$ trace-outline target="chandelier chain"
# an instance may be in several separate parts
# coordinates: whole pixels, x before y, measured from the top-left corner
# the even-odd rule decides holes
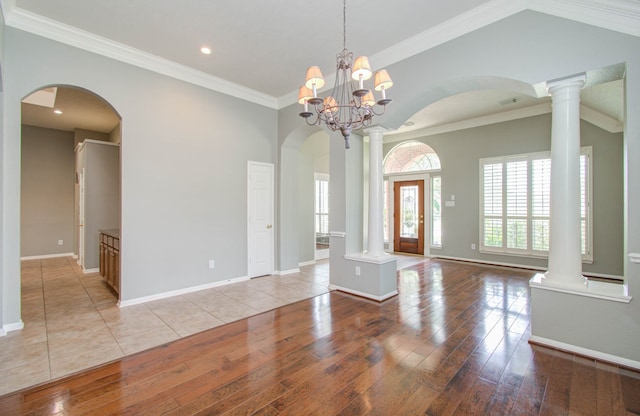
[[[346,49],[346,0],[344,0],[343,5],[343,49]]]

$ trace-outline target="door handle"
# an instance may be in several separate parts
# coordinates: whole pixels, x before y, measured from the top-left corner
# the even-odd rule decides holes
[[[272,227],[271,223],[270,225],[269,223],[266,227],[267,229],[271,229]]]

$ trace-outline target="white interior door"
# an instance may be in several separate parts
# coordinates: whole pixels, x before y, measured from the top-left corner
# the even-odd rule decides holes
[[[79,210],[78,233],[78,263],[84,270],[85,260],[84,262],[85,252],[85,233],[84,229],[85,219],[85,172],[84,167],[79,175]]]
[[[274,235],[273,231],[274,205],[274,168],[273,164],[254,162],[249,162],[248,167],[248,277],[254,277],[272,274],[274,270]]]

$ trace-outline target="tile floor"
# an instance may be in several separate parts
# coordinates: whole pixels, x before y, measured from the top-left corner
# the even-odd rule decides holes
[[[25,329],[11,332],[0,339],[0,395],[63,376],[233,321],[328,292],[329,278],[329,264],[327,260],[303,267],[299,273],[282,276],[267,276],[215,288],[122,308],[117,307],[116,298],[98,274],[84,274],[71,257],[22,261],[22,313]],[[425,260],[422,256],[398,256],[398,270]]]

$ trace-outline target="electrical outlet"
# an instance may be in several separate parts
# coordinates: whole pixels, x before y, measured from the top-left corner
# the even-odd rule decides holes
[[[360,276],[361,275],[361,271],[360,266],[355,266],[355,274],[356,276]]]
[[[64,244],[63,240],[58,240],[58,245],[61,246]]]
[[[213,260],[209,260],[209,269],[214,269],[215,267],[215,261]]]
[[[471,244],[471,249],[474,250],[476,249],[476,244],[474,243]]]

